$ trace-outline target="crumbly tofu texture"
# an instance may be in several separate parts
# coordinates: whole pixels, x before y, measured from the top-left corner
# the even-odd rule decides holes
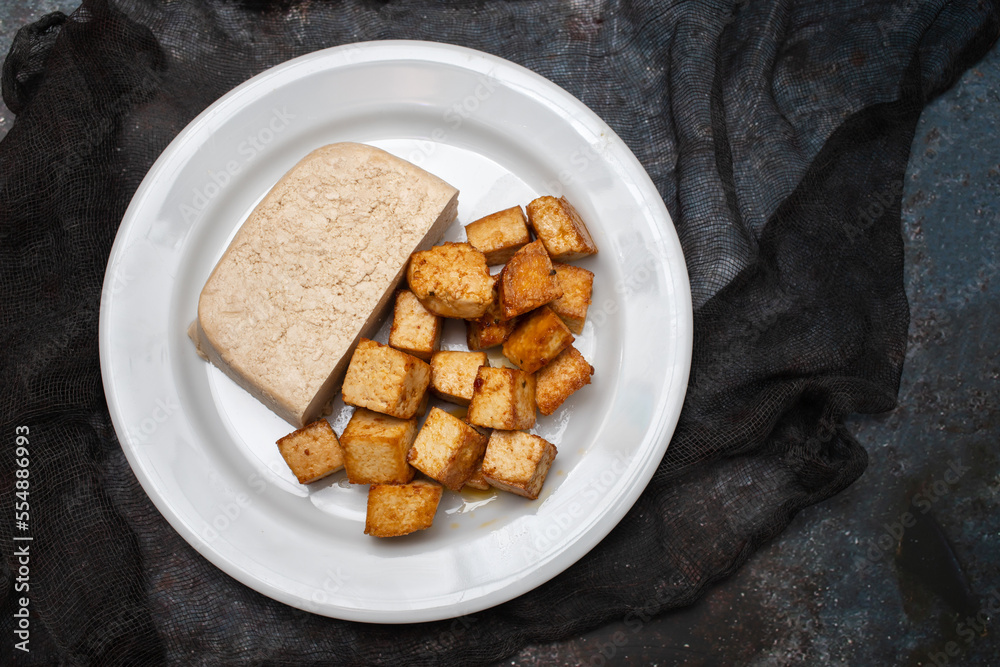
[[[362,339],[355,350],[343,382],[343,399],[346,404],[366,408],[401,419],[407,419],[417,414],[430,382],[430,368],[429,364],[406,353],[367,339]]]
[[[575,340],[567,325],[547,306],[542,306],[526,317],[503,345],[503,352],[506,358],[526,372],[533,373],[544,367]]]
[[[406,483],[412,479],[415,471],[407,461],[407,456],[417,433],[418,418],[400,419],[358,407],[353,414],[340,439],[340,443],[344,453],[344,462],[349,482],[353,484]]]
[[[483,350],[502,344],[513,331],[519,321],[518,317],[503,319],[499,301],[499,275],[494,276],[495,282],[491,303],[482,317],[472,320],[466,320],[466,339],[468,348],[473,351]]]
[[[468,242],[474,247],[483,252],[489,265],[501,265],[507,262],[514,253],[532,240],[525,215],[521,206],[514,206],[479,219],[465,226]]]
[[[474,319],[482,316],[492,300],[493,279],[489,272],[484,254],[467,243],[448,242],[412,255],[407,272],[408,286],[428,311],[444,317]]]
[[[532,499],[537,499],[557,450],[553,444],[540,437],[520,431],[494,431],[490,438],[482,466],[482,475],[487,482],[496,488]]]
[[[310,484],[344,468],[344,458],[342,449],[336,435],[331,426],[325,419],[320,419],[279,439],[276,444],[280,453],[300,484]]]
[[[488,355],[484,352],[450,350],[436,352],[430,359],[431,371],[431,381],[430,386],[431,392],[444,400],[467,407],[472,397],[475,381],[479,367],[484,366],[489,366]]]
[[[488,439],[472,427],[440,408],[434,407],[429,413],[408,454],[408,462],[416,469],[454,491],[459,491],[475,470],[483,456]]]
[[[544,196],[534,200],[527,205],[529,223],[536,236],[544,245],[553,260],[565,262],[596,254],[597,248],[585,224],[574,207],[563,197],[557,199],[551,196]]]
[[[388,343],[392,347],[412,355],[428,362],[439,346],[442,327],[442,321],[440,317],[426,310],[414,294],[408,290],[399,290],[396,294],[393,318]]]
[[[442,486],[422,479],[406,484],[374,484],[369,490],[366,515],[365,534],[376,537],[398,537],[431,527],[442,493]]]
[[[582,334],[588,310],[592,300],[592,293],[594,276],[593,272],[581,267],[558,262],[553,262],[557,280],[563,292],[562,296],[547,304],[566,324],[572,333],[578,335]]]
[[[371,336],[404,273],[411,253],[431,246],[455,219],[458,191],[441,179],[380,149],[356,143],[337,143],[312,151],[277,183],[245,221],[206,282],[199,299],[197,317],[189,332],[200,353],[278,415],[298,429],[319,417],[332,401],[343,377],[353,346],[363,336]]]
[[[501,318],[506,320],[535,309],[561,296],[563,291],[556,278],[556,273],[545,247],[539,239],[517,250],[499,274],[498,296],[500,305]]]
[[[536,379],[534,375],[517,369],[503,368],[479,367],[474,385],[474,392],[468,409],[467,418],[470,424],[490,428],[511,430],[528,429],[534,426],[536,419],[535,391]]]
[[[594,369],[574,346],[569,346],[552,361],[536,373],[536,401],[539,411],[546,416],[553,414],[572,394],[591,382]]]

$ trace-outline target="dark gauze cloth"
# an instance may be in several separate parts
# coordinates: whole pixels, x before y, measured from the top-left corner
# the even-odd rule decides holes
[[[991,47],[998,30],[997,3],[987,0],[831,0],[584,0],[284,2],[89,0],[69,16],[55,13],[20,31],[3,68],[3,96],[18,119],[0,146],[0,232],[3,476],[0,529],[4,598],[0,634],[8,651],[16,602],[14,426],[30,426],[31,654],[17,653],[17,665],[261,664],[478,664],[499,660],[527,644],[564,638],[615,620],[641,618],[693,602],[713,582],[730,574],[801,509],[843,490],[865,470],[867,455],[842,425],[846,414],[886,411],[895,406],[909,315],[903,288],[899,193],[920,108]],[[97,328],[102,282],[111,245],[129,200],[156,157],[194,116],[235,85],[281,61],[328,46],[391,38],[443,41],[479,49],[518,62],[568,89],[608,122],[638,156],[662,194],[682,239],[696,306],[692,378],[678,430],[652,482],[624,520],[595,550],[554,580],[511,602],[458,621],[402,626],[364,625],[311,615],[270,600],[221,573],[186,544],[153,507],[129,468],[109,418],[99,368]]]

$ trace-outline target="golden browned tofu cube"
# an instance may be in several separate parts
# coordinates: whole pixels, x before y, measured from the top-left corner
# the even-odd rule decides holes
[[[396,293],[393,318],[388,343],[392,347],[412,355],[427,362],[439,346],[442,324],[441,318],[425,309],[415,295],[410,290],[401,290]]]
[[[385,414],[406,420],[416,414],[425,396],[430,380],[430,367],[428,363],[406,353],[367,339],[362,338],[354,352],[344,378],[342,389],[344,403],[366,408]]]
[[[465,226],[468,242],[474,247],[484,253],[488,266],[505,264],[517,250],[532,241],[524,213],[520,206],[514,206],[479,219]]]
[[[556,277],[563,291],[562,296],[547,304],[566,324],[571,332],[578,335],[582,333],[588,309],[591,302],[594,273],[584,268],[562,263],[553,262],[553,266],[556,271]]]
[[[400,419],[358,407],[353,414],[340,439],[341,446],[344,452],[344,462],[349,482],[353,484],[406,483],[413,479],[414,469],[407,463],[407,455],[417,433],[418,418]]]
[[[493,279],[489,272],[484,254],[467,243],[453,243],[449,242],[412,254],[407,272],[407,279],[410,288],[427,310],[440,316],[469,319],[480,317],[484,314],[492,299]]]
[[[428,528],[432,525],[442,493],[442,486],[425,480],[418,480],[407,484],[373,484],[369,490],[366,515],[365,534],[377,537],[393,537],[405,535]]]
[[[577,349],[571,345],[537,373],[536,382],[536,400],[539,411],[544,415],[551,415],[570,395],[591,382],[594,369]]]
[[[319,480],[343,468],[344,464],[343,452],[336,435],[328,421],[320,419],[279,439],[276,443],[280,453],[300,484],[307,484]]]
[[[512,430],[532,428],[536,421],[535,393],[535,376],[531,373],[509,368],[493,368],[484,366],[479,368],[475,382],[473,395],[468,409],[467,418],[470,424],[485,427]]]
[[[546,365],[575,340],[567,325],[546,305],[527,315],[503,345],[503,353],[510,361],[526,372],[533,373]]]
[[[489,365],[487,354],[483,352],[449,351],[439,351],[433,355],[430,361],[431,369],[431,379],[430,390],[437,396],[445,400],[459,405],[468,406],[472,396],[474,383],[480,366]]]
[[[493,487],[532,499],[537,499],[548,471],[557,453],[556,447],[551,443],[538,436],[519,431],[494,431],[490,438],[482,466],[483,477]]]
[[[517,251],[504,267],[500,274],[498,287],[501,318],[506,320],[539,307],[561,296],[562,290],[556,278],[556,272],[543,244],[538,239]]]
[[[502,317],[499,301],[499,275],[494,277],[496,281],[493,294],[493,300],[483,316],[474,320],[466,320],[467,338],[467,345],[470,350],[476,351],[485,349],[502,344],[516,327],[518,321],[517,317],[505,320]]]
[[[557,199],[550,196],[544,196],[531,201],[527,207],[529,223],[535,234],[543,243],[552,259],[563,262],[577,259],[597,253],[597,248],[585,224],[573,206],[563,197]]]
[[[423,426],[417,435],[408,455],[408,461],[413,467],[452,490],[458,492],[475,470],[477,463],[482,459],[488,438],[458,418],[435,406],[430,412]]]

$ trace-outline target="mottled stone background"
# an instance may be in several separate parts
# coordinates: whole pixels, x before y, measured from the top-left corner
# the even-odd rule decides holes
[[[803,511],[776,541],[759,551],[734,577],[714,587],[693,607],[653,619],[631,618],[571,641],[527,648],[504,665],[751,665],[830,664],[977,665],[1000,664],[1000,382],[1000,298],[1000,48],[996,48],[926,109],[917,128],[904,190],[902,226],[906,245],[906,289],[911,308],[909,345],[897,409],[885,416],[856,418],[849,423],[870,455],[870,467],[857,483],[830,501]],[[77,2],[7,0],[0,5],[0,51],[5,55],[18,29],[51,11],[72,12]],[[12,126],[15,117],[0,103],[0,137]]]

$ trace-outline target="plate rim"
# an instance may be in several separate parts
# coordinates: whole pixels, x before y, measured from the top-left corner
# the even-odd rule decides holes
[[[647,172],[626,143],[588,106],[557,84],[532,70],[497,56],[463,46],[415,40],[381,40],[333,46],[293,58],[257,74],[221,96],[187,124],[157,158],[147,172],[124,213],[109,256],[101,295],[99,329],[99,348],[103,387],[116,436],[133,472],[148,497],[160,513],[184,540],[217,568],[247,587],[290,606],[306,610],[299,597],[260,579],[219,553],[181,517],[167,499],[149,491],[156,486],[131,439],[121,407],[115,399],[115,379],[111,370],[110,339],[113,334],[105,312],[114,292],[115,270],[129,250],[123,235],[177,152],[227,108],[239,109],[241,97],[289,71],[302,70],[295,80],[316,71],[354,66],[361,63],[426,62],[463,68],[478,74],[484,73],[470,63],[477,61],[508,70],[541,86],[547,93],[556,93],[581,114],[573,122],[594,123],[617,140],[616,160],[625,160],[655,197],[660,216],[669,223],[657,231],[668,240],[682,261],[671,265],[668,272],[677,290],[674,296],[680,315],[676,342],[680,373],[672,376],[678,386],[675,400],[669,404],[670,410],[651,419],[650,430],[661,420],[667,423],[656,464],[648,464],[629,492],[616,498],[573,543],[560,552],[560,565],[553,567],[544,559],[518,580],[515,592],[509,595],[486,594],[446,607],[402,608],[394,615],[379,611],[376,619],[372,611],[332,605],[334,610],[306,609],[311,612],[345,620],[391,624],[441,620],[488,609],[520,596],[557,576],[585,556],[619,524],[648,485],[676,429],[689,378],[693,346],[693,309],[689,279],[674,221]],[[536,89],[504,82],[553,108],[564,109]],[[594,530],[603,519],[607,525],[603,530]],[[360,58],[351,63],[352,53]]]

